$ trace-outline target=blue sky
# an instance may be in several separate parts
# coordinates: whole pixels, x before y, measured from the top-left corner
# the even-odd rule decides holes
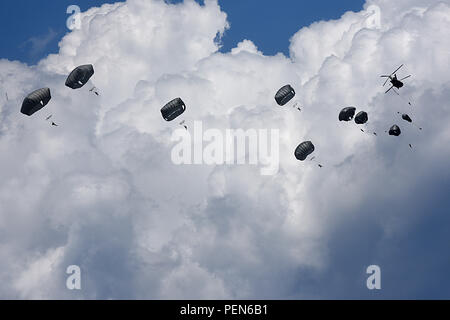
[[[300,27],[308,25],[315,21],[322,20],[336,19],[349,10],[360,11],[365,1],[361,0],[332,1],[328,0],[305,1],[287,0],[265,1],[263,6],[259,0],[245,0],[241,1],[227,0],[219,0],[222,9],[227,13],[231,27],[227,32],[223,40],[223,51],[228,51],[243,39],[250,39],[267,55],[271,55],[281,52],[288,54],[289,39]],[[58,42],[67,31],[66,26],[67,15],[66,10],[69,5],[76,4],[83,10],[106,3],[113,3],[117,1],[93,0],[83,0],[79,1],[71,0],[41,0],[37,1],[21,0],[0,2],[0,18],[3,25],[10,28],[0,28],[0,35],[6,45],[1,48],[0,57],[34,64],[47,55],[58,51]],[[175,0],[171,2],[180,2],[179,0]]]

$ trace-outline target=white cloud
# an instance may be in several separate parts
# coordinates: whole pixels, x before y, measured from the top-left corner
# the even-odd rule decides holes
[[[345,239],[354,234],[362,249],[380,246],[380,250],[367,254],[367,259],[385,259],[384,250],[394,235],[406,234],[423,214],[403,202],[415,203],[424,189],[435,188],[435,182],[448,173],[450,132],[448,99],[450,95],[449,52],[450,3],[434,1],[368,1],[381,7],[381,29],[367,29],[367,12],[347,13],[339,20],[316,23],[292,36],[290,56],[264,56],[250,40],[243,41],[229,53],[218,53],[217,37],[228,28],[226,16],[215,1],[206,1],[203,7],[192,1],[173,6],[157,0],[133,0],[90,10],[82,14],[82,28],[66,35],[60,43],[60,52],[31,67],[1,59],[0,64],[0,97],[9,96],[0,109],[0,258],[0,298],[290,298],[338,296],[343,270],[333,270],[334,264],[344,261],[333,249],[345,250]],[[177,125],[164,122],[159,111],[162,105],[178,96],[187,103],[186,121],[202,120],[205,127],[222,129],[233,128],[280,129],[280,173],[274,177],[263,177],[255,166],[175,166],[170,162],[171,134]],[[93,63],[96,71],[92,81],[100,89],[101,97],[92,96],[87,87],[76,92],[64,87],[65,76],[74,66],[86,63]],[[412,108],[395,95],[384,95],[379,75],[388,72],[404,62],[404,73],[414,74],[401,93],[415,102]],[[354,125],[337,122],[338,110],[351,104],[369,112],[371,126],[379,132],[378,138],[362,134]],[[52,103],[29,119],[17,112],[25,94],[45,85],[52,89]],[[273,98],[278,87],[291,82],[305,110],[277,107]],[[297,162],[292,153],[299,142],[312,139],[319,159],[326,167]],[[83,291],[74,293],[65,288],[65,269],[73,264],[81,266]],[[425,129],[422,133],[398,119],[397,111],[409,112]],[[361,240],[361,220],[381,232],[379,236]],[[382,134],[394,122],[401,124],[404,134],[397,139]],[[61,126],[53,129],[43,119],[50,113]],[[366,255],[360,253],[353,267],[363,269]],[[338,233],[348,227],[347,235]],[[391,204],[395,211],[385,211]],[[331,277],[329,284],[320,282]]]

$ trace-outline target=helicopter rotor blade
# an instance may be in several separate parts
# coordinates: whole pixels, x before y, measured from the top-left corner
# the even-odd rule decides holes
[[[384,83],[383,86],[384,87],[391,78],[389,76]]]
[[[409,75],[401,79],[399,80],[402,81],[412,76],[410,75]]]
[[[392,71],[391,77],[393,75],[403,67],[403,63],[402,65],[393,72]]]
[[[397,92],[397,89],[396,91],[394,87],[392,87],[394,92],[399,96],[401,95]]]
[[[393,86],[392,86],[384,93],[386,94],[395,87]],[[394,91],[395,91],[395,90],[394,89]]]

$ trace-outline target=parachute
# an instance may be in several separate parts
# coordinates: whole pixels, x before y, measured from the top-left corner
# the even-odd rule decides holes
[[[389,133],[389,135],[394,136],[400,136],[401,132],[400,128],[396,125],[394,125],[390,128]]]
[[[355,114],[356,110],[356,108],[352,107],[349,107],[342,109],[339,115],[339,121],[348,121],[352,120]]]
[[[411,118],[408,114],[402,114],[402,119],[410,123],[411,123],[420,130],[422,130],[422,127],[419,126],[414,123],[413,124],[413,120]],[[401,113],[399,112],[398,112],[399,114]]]
[[[78,89],[84,86],[94,74],[94,70],[93,66],[89,64],[90,65],[85,65],[79,66],[72,71],[69,75],[66,81],[65,85],[70,88],[74,89]]]
[[[367,112],[361,111],[355,116],[355,123],[358,124],[365,124],[368,120],[368,116]]]
[[[311,141],[306,141],[304,142],[303,142],[299,145],[298,146],[295,151],[295,156],[297,160],[302,161],[306,160],[307,157],[314,152],[315,148]]]
[[[30,116],[44,107],[48,104],[51,99],[51,93],[49,88],[43,88],[35,91],[29,94],[24,100],[21,109],[21,113],[26,114],[24,115]]]
[[[402,115],[402,119],[408,122],[412,123],[412,119],[408,116],[410,115],[404,114]]]
[[[286,85],[279,89],[275,96],[275,99],[278,105],[283,106],[289,102],[295,95],[295,91],[290,85]]]
[[[184,102],[183,102],[181,98],[176,98],[168,103],[161,109],[161,113],[163,117],[166,121],[172,121],[185,112],[186,108],[186,106]]]

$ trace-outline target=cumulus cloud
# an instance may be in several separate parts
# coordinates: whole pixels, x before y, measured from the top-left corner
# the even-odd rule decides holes
[[[227,17],[216,1],[207,0],[203,6],[191,0],[175,5],[156,0],[130,0],[82,12],[82,29],[72,31],[61,40],[59,53],[48,57],[35,66],[0,59],[0,100],[8,94],[1,104],[0,117],[0,297],[33,299],[160,298],[206,299],[239,298],[294,298],[449,297],[448,289],[436,285],[450,265],[446,257],[448,237],[441,224],[447,222],[449,203],[443,190],[448,190],[450,143],[448,100],[450,96],[449,56],[450,1],[368,1],[361,13],[348,12],[338,20],[317,22],[298,31],[291,39],[290,55],[265,56],[249,39],[240,43],[228,53],[219,53],[221,36],[228,28]],[[201,120],[205,128],[280,129],[280,170],[276,176],[261,176],[258,167],[247,165],[176,165],[171,162],[171,136],[177,125],[163,121],[159,109],[174,97],[182,97],[188,108],[183,116],[188,124]],[[75,66],[91,62],[97,71],[91,82],[100,89],[100,97],[91,94],[88,87],[75,91],[64,87],[65,76]],[[394,69],[405,62],[404,72],[414,74],[401,91],[403,98],[413,100],[413,108],[396,95],[384,95],[379,75]],[[17,112],[24,96],[31,90],[50,86],[53,98],[47,107],[29,119]],[[337,122],[338,110],[351,104],[369,113],[370,128],[380,133],[378,138],[362,134],[356,126]],[[273,98],[277,89],[290,82],[305,109],[301,112],[277,106]],[[303,140],[312,140],[324,169],[295,161],[293,149]],[[365,288],[365,268],[371,264],[380,264],[383,274],[383,292],[375,295]],[[74,264],[82,268],[82,290],[74,292],[65,289],[66,267]],[[381,19],[378,28],[368,27],[368,9],[373,4],[380,8]],[[397,112],[407,112],[424,127],[423,133],[399,119]],[[405,133],[396,139],[383,134],[396,121]],[[61,126],[52,129],[44,119],[51,113]],[[409,269],[416,273],[412,278],[404,273]]]

